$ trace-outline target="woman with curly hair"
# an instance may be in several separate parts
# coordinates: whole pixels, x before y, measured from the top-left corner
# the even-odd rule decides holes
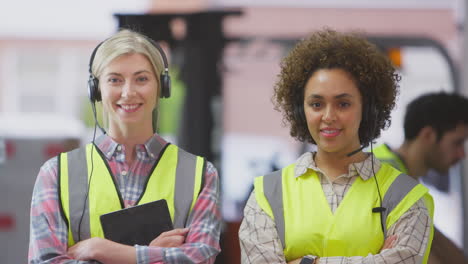
[[[426,263],[433,232],[432,218],[433,204],[427,189],[408,176],[386,164],[378,161],[373,154],[362,151],[366,147],[372,147],[372,143],[390,123],[390,114],[395,104],[400,77],[386,56],[364,38],[354,33],[341,33],[327,29],[313,33],[309,38],[298,43],[281,64],[281,72],[274,91],[275,109],[282,111],[285,123],[289,123],[291,136],[302,142],[309,142],[316,145],[316,151],[304,153],[296,162],[278,171],[255,179],[254,189],[247,203],[239,233],[243,263]]]

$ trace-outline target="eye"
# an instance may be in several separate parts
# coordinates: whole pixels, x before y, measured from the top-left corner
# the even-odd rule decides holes
[[[115,84],[119,83],[121,80],[119,78],[115,77],[109,77],[108,79],[108,83]]]
[[[148,80],[148,77],[146,76],[139,76],[138,78],[137,76],[137,81],[140,82],[144,82]]]
[[[318,102],[313,102],[309,103],[309,106],[313,108],[320,108],[322,105],[322,103]]]
[[[339,107],[342,108],[346,108],[350,106],[351,104],[348,102],[339,102]]]

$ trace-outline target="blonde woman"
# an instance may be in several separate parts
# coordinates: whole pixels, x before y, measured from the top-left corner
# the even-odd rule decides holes
[[[107,133],[97,138],[85,147],[61,155],[46,162],[39,171],[32,198],[29,263],[213,263],[220,250],[219,245],[220,223],[218,180],[217,172],[212,164],[167,142],[155,132],[154,115],[159,99],[170,96],[170,83],[165,55],[158,45],[141,34],[128,30],[121,30],[100,44],[92,54],[90,64],[89,95],[92,103],[101,102],[108,124]],[[124,245],[105,239],[98,219],[101,214],[159,199],[166,199],[175,229],[161,234],[148,245]]]

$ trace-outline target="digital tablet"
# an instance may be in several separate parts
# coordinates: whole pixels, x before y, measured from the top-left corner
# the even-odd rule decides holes
[[[132,246],[136,244],[141,245],[147,245],[162,233],[173,229],[173,226],[166,200],[162,199],[144,204],[131,207],[105,214],[101,215],[100,219],[105,238],[119,243]]]

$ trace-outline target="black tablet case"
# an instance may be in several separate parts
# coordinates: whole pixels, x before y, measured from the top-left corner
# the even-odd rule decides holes
[[[141,245],[149,245],[149,243],[162,233],[173,229],[173,225],[170,216],[166,200],[160,200],[128,208],[101,215],[100,219],[105,238],[119,243],[132,246],[136,244]]]

